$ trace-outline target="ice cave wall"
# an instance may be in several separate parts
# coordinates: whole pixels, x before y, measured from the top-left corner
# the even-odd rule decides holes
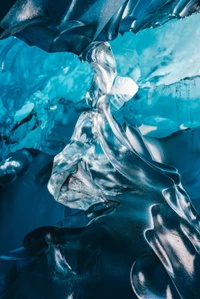
[[[144,30],[136,35],[128,33],[112,42],[113,56],[108,43],[94,43],[86,54],[86,59],[93,68],[95,76],[91,87],[93,72],[88,64],[82,62],[72,54],[62,53],[50,55],[35,47],[31,48],[13,37],[1,42],[1,144],[2,148],[0,174],[2,200],[1,239],[3,246],[1,260],[1,298],[13,298],[16,294],[20,298],[28,294],[29,298],[45,298],[53,296],[57,298],[120,298],[190,298],[199,298],[199,216],[192,204],[199,210],[199,91],[198,87],[199,75],[198,47],[200,36],[198,25],[200,18],[197,14],[181,20],[175,20],[158,28]],[[185,17],[186,7],[198,9],[197,2],[177,1],[167,1],[163,11],[168,7],[175,9]],[[62,206],[53,200],[46,187],[50,178],[49,189]],[[149,5],[144,6],[143,12],[151,10],[155,2],[151,1]],[[60,152],[54,159],[54,168],[50,179],[53,157]],[[158,272],[163,279],[157,284]],[[138,1],[137,13],[143,2]],[[7,252],[19,246],[17,251]],[[22,240],[27,233],[22,247]],[[15,234],[14,238],[7,237]]]
[[[58,153],[70,139],[77,119],[81,111],[88,109],[85,103],[85,96],[92,80],[92,71],[88,63],[82,63],[75,55],[68,53],[48,54],[35,47],[30,47],[15,38],[10,38],[1,42],[1,134],[2,138],[1,143],[3,147],[2,153],[4,157],[11,152],[24,147],[40,149],[49,153]],[[111,46],[116,60],[118,75],[132,78],[139,87],[139,92],[119,110],[114,113],[118,120],[123,119],[139,126],[143,134],[155,137],[164,137],[181,129],[197,127],[199,123],[199,92],[198,87],[199,73],[198,46],[200,37],[198,25],[200,21],[199,14],[180,20],[175,20],[155,29],[147,29],[136,35],[128,33],[112,42]],[[55,132],[57,127],[61,128],[59,134]],[[73,117],[69,117],[68,110]]]

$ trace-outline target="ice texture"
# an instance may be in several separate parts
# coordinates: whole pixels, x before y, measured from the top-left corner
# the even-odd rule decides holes
[[[199,71],[200,14],[191,14],[199,11],[199,0],[163,1],[158,0],[146,1],[103,0],[71,1],[11,0],[1,4],[0,19],[0,32],[2,40],[0,44],[0,143],[1,147],[0,166],[1,213],[0,228],[0,298],[10,299],[15,298],[104,299],[154,299],[200,299],[199,279],[200,275],[200,197],[199,170],[200,162]]]
[[[73,131],[76,121],[79,117],[80,111],[86,107],[85,100],[85,95],[91,83],[92,77],[92,72],[89,66],[85,63],[81,63],[79,59],[73,54],[67,53],[54,54],[50,55],[35,47],[31,48],[16,38],[10,38],[1,42],[0,47],[1,52],[0,57],[1,70],[0,75],[0,120],[2,124],[0,128],[1,138],[0,142],[2,150],[1,155],[3,159],[11,152],[22,149],[23,147],[38,149],[50,154],[56,154],[62,149],[69,140]]]
[[[37,46],[49,52],[68,51],[78,54],[80,54],[89,47],[93,41],[109,41],[117,37],[118,33],[122,33],[132,30],[135,34],[142,29],[152,27],[156,27],[173,18],[182,18],[198,11],[200,7],[199,0],[163,0],[153,0],[149,1],[143,0],[103,0],[89,0],[85,1],[79,0],[60,0],[56,3],[49,0],[44,1],[40,0],[11,0],[1,4],[0,26],[1,30],[0,38],[4,38],[13,35],[25,40],[28,44]]]
[[[200,65],[198,57],[199,56],[197,43],[199,43],[200,39],[199,29],[197,24],[199,24],[199,14],[178,21],[174,20],[158,28],[145,30],[134,36],[130,33],[126,34],[124,37],[120,37],[111,43],[115,58],[117,63],[119,76],[128,76],[136,82],[140,90],[132,100],[127,102],[120,114],[126,117],[125,121],[135,124],[140,128],[143,134],[155,137],[164,137],[172,133],[182,129],[191,128],[199,126],[199,85]]]

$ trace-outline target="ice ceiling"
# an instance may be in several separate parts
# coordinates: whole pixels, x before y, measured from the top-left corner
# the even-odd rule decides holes
[[[200,3],[196,0],[167,1],[101,0],[73,1],[11,0],[0,4],[0,155],[1,216],[0,221],[0,298],[11,299],[42,299],[46,298],[73,299],[129,299],[133,298],[152,299],[200,299],[200,294],[200,208],[199,185],[200,163],[200,62],[199,55],[200,33]]]

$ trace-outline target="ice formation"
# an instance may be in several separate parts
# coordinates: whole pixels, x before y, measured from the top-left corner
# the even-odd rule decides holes
[[[200,224],[199,183],[200,147],[199,86],[200,64],[199,60],[200,24],[200,3],[196,0],[164,1],[104,0],[72,1],[11,0],[1,4],[0,19],[0,77],[0,141],[1,147],[0,178],[1,200],[0,243],[0,299],[29,298],[90,299],[173,298],[196,299],[200,298],[199,278],[200,274]]]

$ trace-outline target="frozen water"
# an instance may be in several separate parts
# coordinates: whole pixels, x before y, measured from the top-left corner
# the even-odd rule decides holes
[[[155,299],[200,298],[199,278],[200,274],[199,244],[200,240],[200,188],[199,179],[200,151],[199,82],[200,70],[199,53],[200,31],[200,14],[191,14],[199,11],[200,6],[197,0],[153,1],[137,0],[106,0],[70,1],[10,0],[1,4],[0,17],[0,56],[0,144],[1,148],[0,167],[1,212],[0,227],[0,297],[5,299],[18,298],[41,298],[126,299],[130,298]]]

